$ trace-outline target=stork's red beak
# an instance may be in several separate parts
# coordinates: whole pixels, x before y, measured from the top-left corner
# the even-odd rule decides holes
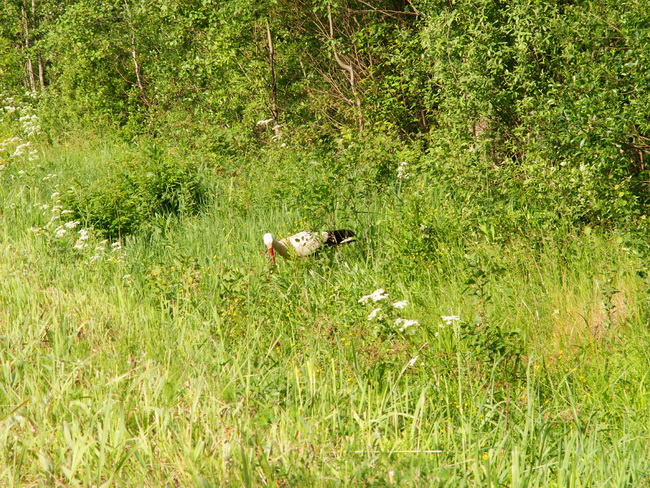
[[[276,265],[276,260],[273,247],[269,247],[269,252],[274,265]]]

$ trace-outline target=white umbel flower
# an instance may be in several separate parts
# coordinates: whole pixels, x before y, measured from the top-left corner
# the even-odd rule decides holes
[[[370,321],[376,318],[376,317],[379,313],[381,310],[381,308],[375,308],[368,316],[368,320]]]
[[[455,322],[460,321],[460,316],[455,315],[452,315],[448,316],[441,316],[441,318],[446,324],[447,325],[451,325]]]
[[[398,318],[395,322],[395,326],[402,332],[406,331],[409,327],[418,326],[420,325],[419,322],[420,321],[408,319]]]
[[[364,296],[360,299],[357,301],[360,303],[364,303],[368,301],[368,300],[372,300],[374,302],[381,301],[379,300],[387,299],[388,296],[383,288],[382,288],[375,290],[372,294]]]
[[[408,162],[404,161],[399,164],[397,171],[397,178],[400,179],[407,179],[411,177],[411,175],[408,171]]]

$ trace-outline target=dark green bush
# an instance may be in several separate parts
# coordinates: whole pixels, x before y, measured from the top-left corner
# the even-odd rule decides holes
[[[207,192],[198,166],[190,161],[166,154],[154,147],[141,154],[137,154],[128,158],[110,163],[96,178],[85,181],[77,181],[68,188],[62,191],[62,204],[65,209],[72,210],[76,218],[104,233],[107,237],[118,238],[131,234],[147,226],[158,217],[173,215],[185,215],[197,213],[205,202]]]

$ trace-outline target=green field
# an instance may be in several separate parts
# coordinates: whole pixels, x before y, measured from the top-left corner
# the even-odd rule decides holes
[[[172,146],[136,145],[93,133],[52,144],[34,139],[29,152],[15,154],[20,141],[5,145],[0,181],[0,485],[9,486],[650,486],[649,297],[645,258],[634,235],[616,226],[599,229],[547,216],[548,208],[491,193],[488,185],[459,186],[459,176],[429,169],[380,184],[359,158],[319,157],[289,143],[218,163]],[[284,234],[332,226],[355,229],[358,242],[312,258],[271,264],[261,238],[265,232]],[[153,202],[156,184],[140,195],[141,183],[156,177],[164,184]],[[383,300],[359,299],[383,288]],[[398,318],[418,321],[407,328]]]

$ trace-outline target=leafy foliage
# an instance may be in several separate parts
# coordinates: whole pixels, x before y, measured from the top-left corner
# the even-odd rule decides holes
[[[645,486],[649,470],[648,451],[648,201],[650,10],[639,1],[434,0],[318,1],[186,0],[30,1],[6,0],[0,10],[0,318],[2,375],[0,438],[3,481],[10,485],[109,484],[113,481],[147,485],[271,485],[538,486],[598,484]],[[357,242],[339,251],[269,267],[258,237],[265,232],[289,233],[341,225],[357,230]]]
[[[145,134],[181,140],[193,150],[235,158],[257,146],[300,140],[313,150],[329,144],[329,153],[336,153],[339,139],[347,149],[354,143],[370,156],[371,139],[375,138],[377,156],[364,173],[386,174],[383,137],[402,139],[415,151],[443,154],[455,174],[462,171],[460,160],[477,159],[476,171],[489,171],[494,190],[556,203],[577,222],[610,224],[615,220],[635,221],[646,212],[650,123],[644,109],[649,101],[648,9],[640,2],[557,2],[480,0],[396,2],[379,0],[370,4],[353,0],[326,2],[295,2],[118,0],[100,3],[78,0],[66,3],[9,1],[0,18],[0,43],[4,46],[1,91],[14,95],[24,87],[39,92],[41,121],[53,139],[82,123],[119,129],[122,137],[131,141]],[[492,171],[494,166],[508,166],[509,171]]]
[[[207,199],[206,185],[196,164],[162,153],[155,145],[144,154],[134,153],[125,159],[112,162],[90,181],[79,181],[62,191],[62,204],[74,212],[75,217],[111,237],[122,237],[155,223],[156,218],[168,215],[190,215],[198,212]]]

